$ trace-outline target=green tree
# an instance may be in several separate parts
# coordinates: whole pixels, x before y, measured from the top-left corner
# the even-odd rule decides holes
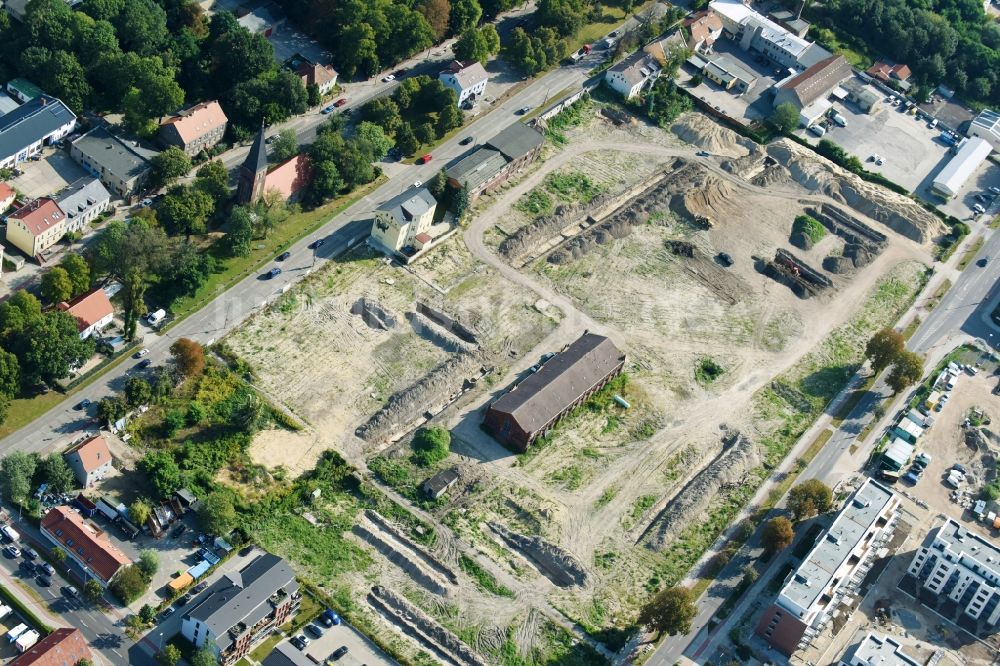
[[[88,291],[90,287],[90,267],[84,258],[77,254],[71,253],[67,253],[61,261],[59,265],[67,274],[72,285],[72,296],[78,296]]]
[[[886,381],[889,387],[897,394],[901,392],[914,383],[919,381],[923,375],[923,360],[921,356],[908,350],[903,350],[895,360]]]
[[[810,479],[800,483],[789,491],[787,505],[797,522],[821,513],[829,511],[832,505],[832,491],[828,486],[818,479]]]
[[[224,164],[219,160],[212,160],[200,166],[197,171],[194,185],[210,196],[215,204],[216,208],[220,208],[229,198],[230,193],[229,186],[229,174]]]
[[[439,114],[435,130],[438,138],[442,138],[451,130],[461,126],[464,120],[462,111],[455,105],[448,105],[441,110]]]
[[[322,95],[319,86],[313,82],[306,85],[307,104],[311,107],[314,107],[318,105],[322,102]]]
[[[18,357],[23,380],[26,384],[42,381],[50,385],[59,379],[67,376],[73,366],[79,367],[93,355],[95,342],[89,338],[81,341],[75,318],[64,311],[49,311],[40,317],[31,319],[10,346],[10,350]]]
[[[771,114],[770,121],[781,133],[787,134],[799,127],[799,112],[794,105],[786,102],[778,105]]]
[[[151,624],[155,618],[156,613],[156,609],[148,604],[144,604],[140,609],[139,614],[138,614],[143,623],[147,624]]]
[[[213,651],[207,644],[194,652],[191,658],[191,666],[216,666],[218,661]]]
[[[57,453],[52,453],[43,460],[41,464],[42,475],[48,485],[48,490],[55,493],[66,493],[74,487],[76,480],[72,471],[61,454]]]
[[[412,156],[420,148],[420,143],[416,137],[409,123],[403,123],[400,127],[396,134],[396,144],[402,154],[408,156]]]
[[[536,19],[540,26],[554,28],[563,38],[573,35],[583,26],[586,12],[586,5],[580,0],[539,0],[536,12]]]
[[[905,349],[905,340],[899,332],[887,327],[877,331],[867,343],[865,349],[865,356],[870,362],[873,370],[876,375],[894,363]]]
[[[299,151],[299,144],[297,135],[293,129],[286,128],[279,131],[278,135],[273,140],[271,146],[271,158],[274,163],[282,162],[296,155]]]
[[[183,486],[182,473],[170,451],[155,450],[148,453],[140,460],[139,467],[146,475],[155,490],[158,497],[168,497]]]
[[[682,587],[669,587],[657,593],[641,610],[638,619],[639,624],[648,627],[657,632],[657,641],[664,632],[669,635],[686,634],[691,631],[691,622],[697,614],[694,597],[690,589]]]
[[[456,191],[453,200],[453,211],[457,219],[461,220],[467,211],[470,204],[470,200],[467,186],[463,186]]]
[[[178,648],[172,644],[167,644],[157,655],[157,662],[162,666],[176,666],[180,661],[182,657],[182,654]]]
[[[148,500],[142,498],[138,498],[128,507],[128,515],[131,522],[140,527],[146,524],[152,510]]]
[[[100,603],[102,601],[104,594],[104,590],[100,584],[95,579],[88,579],[83,587],[83,595],[85,600],[90,603],[95,605]]]
[[[362,121],[357,127],[357,135],[359,139],[368,143],[372,151],[374,160],[382,160],[394,145],[394,141],[380,126],[370,122]]]
[[[148,582],[142,571],[138,566],[133,564],[122,567],[112,579],[108,589],[125,604],[129,605],[142,596],[148,586]]]
[[[31,495],[31,484],[38,462],[37,456],[20,451],[12,451],[0,461],[0,482],[5,496],[14,503],[23,505]]]
[[[134,376],[128,378],[125,383],[124,390],[125,399],[128,406],[133,408],[149,404],[152,399],[152,390],[150,384],[143,377]]]
[[[313,179],[310,185],[309,194],[310,201],[315,205],[319,205],[330,199],[335,198],[345,188],[345,183],[336,165],[331,161],[323,161],[313,164]]]
[[[156,155],[150,160],[152,185],[156,188],[170,185],[179,178],[188,174],[192,167],[191,159],[179,147],[171,146]]]
[[[463,62],[468,62],[477,61],[485,65],[491,54],[485,38],[481,31],[474,28],[471,28],[463,32],[454,45],[453,50],[456,60]]]
[[[58,304],[62,302],[67,301],[72,297],[73,289],[73,284],[66,270],[61,267],[57,266],[50,269],[43,274],[40,287],[43,298],[50,304]]]
[[[254,212],[244,207],[238,206],[233,208],[227,223],[228,229],[225,239],[230,254],[235,257],[244,257],[249,256],[252,249],[252,243],[254,232]]]
[[[479,22],[482,15],[482,10],[478,0],[451,0],[451,8],[449,18],[449,25],[450,33],[454,35],[463,33],[465,31],[476,26]]]
[[[451,10],[451,6],[448,0],[426,0],[417,6],[417,10],[422,14],[428,25],[433,35],[435,41],[439,41],[447,35],[449,30],[449,19]]]
[[[225,536],[235,527],[237,516],[232,500],[227,493],[220,491],[211,492],[201,503],[197,513],[201,529],[207,534],[219,536]]]
[[[419,429],[413,439],[412,445],[414,450],[413,459],[415,463],[423,467],[430,467],[445,459],[450,451],[450,432],[443,428],[434,427]]]
[[[214,202],[210,195],[195,187],[184,185],[177,185],[170,188],[161,201],[157,211],[158,218],[169,233],[191,235],[204,233],[206,229],[206,221],[214,210]]]
[[[766,551],[771,554],[776,553],[788,547],[791,543],[794,537],[794,533],[791,521],[781,515],[771,520],[765,526],[761,538],[761,542]]]
[[[61,548],[57,546],[53,546],[49,552],[49,559],[56,565],[60,565],[65,562],[67,557],[65,553]]]
[[[136,564],[147,579],[151,579],[159,569],[160,564],[159,557],[156,551],[151,549],[144,549],[139,552],[139,557]]]
[[[17,357],[13,354],[1,348],[0,349],[0,395],[12,397],[17,394],[20,384],[20,367]]]
[[[127,413],[128,409],[126,403],[120,398],[111,396],[103,398],[98,402],[96,410],[96,416],[101,423],[108,424],[112,424],[124,417]]]
[[[755,567],[751,564],[747,564],[742,570],[741,587],[747,588],[759,579],[759,573]]]

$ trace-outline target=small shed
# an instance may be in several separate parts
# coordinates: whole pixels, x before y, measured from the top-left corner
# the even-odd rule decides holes
[[[198,506],[199,501],[193,493],[188,488],[182,488],[174,492],[174,499],[184,510],[196,510]]]
[[[173,592],[179,592],[193,583],[195,579],[189,572],[183,572],[168,583],[168,588]]]
[[[456,484],[460,477],[457,468],[451,468],[437,473],[424,481],[421,487],[424,493],[432,499],[436,500],[445,494],[450,488]]]
[[[187,573],[193,580],[197,580],[206,574],[213,564],[207,560],[203,559],[196,565],[188,569]]]

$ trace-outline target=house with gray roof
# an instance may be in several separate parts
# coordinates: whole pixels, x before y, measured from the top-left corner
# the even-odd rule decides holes
[[[151,169],[150,159],[158,153],[141,147],[137,142],[125,141],[113,135],[105,127],[97,127],[74,141],[70,151],[71,157],[93,176],[99,179],[114,194],[124,199],[128,199],[142,190],[148,179]]]
[[[43,94],[28,101],[0,117],[0,168],[10,168],[39,152],[43,146],[55,143],[70,134],[76,126],[76,116],[61,100]]]
[[[612,89],[629,99],[637,95],[645,88],[651,85],[658,77],[662,68],[656,58],[644,51],[639,51],[627,57],[606,71],[605,80]]]
[[[456,92],[457,103],[460,107],[468,101],[474,101],[484,94],[488,79],[488,75],[482,64],[477,61],[466,63],[455,61],[447,69],[439,73],[439,79],[443,84]]]
[[[403,252],[419,243],[417,236],[426,236],[433,222],[437,201],[426,187],[409,188],[381,205],[374,213],[371,241],[383,251],[391,255]]]
[[[290,566],[283,558],[265,552],[238,571],[225,575],[189,603],[182,618],[181,634],[198,648],[208,644],[214,649],[223,666],[229,666],[243,657],[257,644],[271,634],[273,629],[285,623],[300,605],[301,597],[298,583]]]
[[[93,221],[110,206],[111,195],[97,178],[84,177],[75,181],[53,197],[65,216],[67,233],[73,232],[80,233]]]
[[[519,172],[537,157],[544,142],[544,136],[536,129],[519,122],[515,122],[469,154],[446,168],[445,172],[450,185],[455,188],[466,188],[471,202],[484,192],[492,191],[506,183],[509,178]]]
[[[586,332],[581,337],[543,363],[540,368],[488,406],[484,422],[486,429],[501,443],[522,452],[534,441],[545,434],[557,421],[598,391],[622,371],[626,357],[611,340],[603,336]]]

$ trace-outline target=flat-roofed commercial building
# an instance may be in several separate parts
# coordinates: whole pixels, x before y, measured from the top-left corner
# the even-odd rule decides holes
[[[933,191],[947,198],[956,196],[968,180],[989,156],[993,149],[991,144],[985,139],[976,136],[965,141],[957,153],[945,166],[934,179],[931,185]]]

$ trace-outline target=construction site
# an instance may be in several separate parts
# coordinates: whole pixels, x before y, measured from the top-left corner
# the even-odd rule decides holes
[[[864,342],[876,329],[894,324],[924,283],[932,243],[944,230],[938,219],[907,198],[862,181],[791,141],[758,146],[697,113],[685,114],[670,132],[636,122],[614,124],[594,104],[560,146],[546,146],[545,159],[503,188],[478,199],[465,228],[413,266],[396,266],[362,248],[325,266],[229,337],[225,343],[254,369],[260,388],[306,423],[300,432],[270,431],[259,434],[250,451],[256,462],[296,473],[309,469],[322,451],[333,448],[434,529],[431,546],[377,513],[365,513],[351,530],[376,556],[366,574],[327,583],[345,585],[371,609],[374,631],[407,635],[413,647],[450,664],[504,663],[500,653],[512,649],[527,663],[550,663],[556,654],[578,663],[600,663],[622,649],[641,603],[662,586],[679,583],[860,363]],[[503,447],[481,427],[485,407],[586,331],[608,337],[627,357],[623,373],[562,418],[522,454]],[[427,469],[416,463],[410,441],[416,428],[435,426],[451,432],[451,456]],[[429,498],[425,484],[447,469],[452,476],[441,495]],[[795,218],[813,219],[805,238]]]

